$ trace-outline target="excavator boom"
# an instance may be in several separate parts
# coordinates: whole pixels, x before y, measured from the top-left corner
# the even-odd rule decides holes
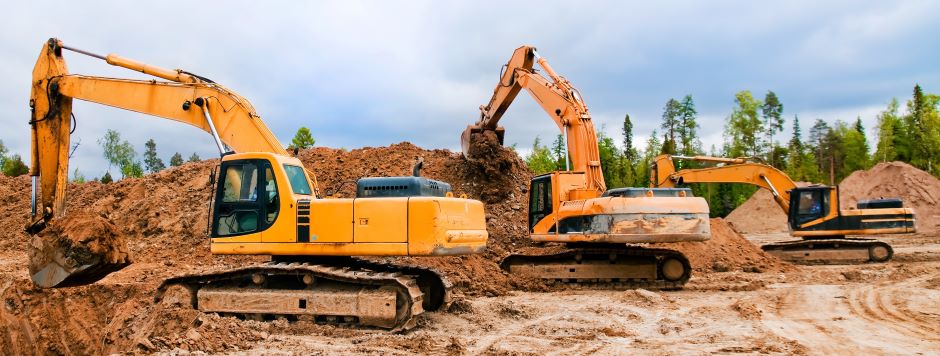
[[[34,178],[34,194],[37,189],[42,193],[33,199],[33,217],[28,231],[39,232],[47,221],[64,212],[65,190],[68,174],[68,156],[72,124],[71,105],[72,99],[79,99],[189,124],[213,135],[221,152],[267,152],[283,155],[287,153],[246,99],[216,83],[180,70],[173,71],[141,63],[115,55],[102,56],[64,46],[60,40],[50,39],[43,49],[34,68],[30,103],[31,109],[31,147],[32,155],[30,173]],[[64,48],[105,60],[110,64],[123,67],[173,81],[169,82],[107,78],[69,74],[62,53]]]
[[[539,56],[535,48],[530,46],[522,46],[516,49],[500,75],[500,79],[488,104],[480,107],[480,119],[474,124],[467,127],[461,136],[461,146],[466,157],[472,158],[473,153],[471,149],[476,134],[486,131],[494,131],[502,144],[504,129],[497,124],[522,88],[527,90],[540,106],[552,119],[564,135],[567,145],[567,151],[571,165],[567,170],[584,173],[585,185],[577,194],[581,197],[598,197],[607,189],[600,164],[600,159],[595,129],[586,105],[577,89],[566,79],[558,75],[543,57]],[[547,78],[537,73],[534,66],[537,62],[549,77]]]

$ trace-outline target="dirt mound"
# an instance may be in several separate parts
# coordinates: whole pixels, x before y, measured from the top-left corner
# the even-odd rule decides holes
[[[763,233],[784,232],[788,231],[787,220],[787,216],[781,209],[774,199],[772,193],[764,189],[758,189],[752,196],[741,205],[734,210],[725,218],[738,232],[747,234],[758,233]]]
[[[868,170],[853,172],[840,183],[840,201],[843,209],[855,207],[858,200],[878,198],[889,198],[894,197],[902,199],[905,207],[913,208],[916,215],[916,227],[920,233],[934,233],[940,230],[940,181],[928,173],[902,162],[887,162],[878,164]]]
[[[767,233],[788,232],[787,216],[774,199],[772,193],[765,189],[758,189],[751,197],[726,216],[725,220],[732,225],[735,230],[741,233],[748,234],[760,234]],[[801,187],[810,185],[812,183],[804,182],[796,182],[797,186]]]
[[[714,218],[710,220],[711,228],[711,238],[703,242],[687,242],[653,245],[660,248],[672,249],[680,251],[689,258],[695,272],[701,273],[735,271],[754,272],[783,272],[792,270],[792,266],[768,254],[736,232],[724,219]]]

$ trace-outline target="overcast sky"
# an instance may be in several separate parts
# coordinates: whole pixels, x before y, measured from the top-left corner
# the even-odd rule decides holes
[[[720,145],[723,124],[732,107],[734,93],[747,88],[760,98],[771,89],[782,99],[788,129],[794,114],[799,115],[805,131],[816,118],[852,120],[859,115],[870,130],[877,115],[893,96],[906,101],[917,82],[928,92],[940,93],[940,1],[788,1],[776,4],[760,1],[671,1],[668,5],[651,2],[597,1],[479,1],[315,2],[305,5],[296,2],[88,1],[5,3],[7,16],[0,24],[0,73],[5,82],[0,88],[0,139],[13,152],[28,155],[28,105],[30,73],[42,45],[50,37],[58,37],[68,45],[98,53],[114,53],[166,68],[180,68],[212,79],[247,97],[285,146],[299,126],[309,126],[319,146],[354,148],[409,141],[423,147],[459,150],[459,133],[479,116],[478,107],[488,101],[501,68],[516,47],[529,43],[582,92],[598,127],[605,125],[609,134],[617,138],[624,113],[632,116],[639,143],[659,124],[663,105],[668,99],[693,94],[699,113],[704,145]],[[108,167],[96,142],[109,127],[117,130],[143,153],[143,142],[153,137],[164,161],[174,152],[210,157],[218,154],[209,135],[186,125],[78,101],[73,106],[79,123],[75,136],[82,143],[72,163],[90,178],[100,176]],[[532,100],[523,92],[501,122],[507,129],[506,142],[527,149],[537,135],[550,141],[558,130]],[[71,73],[131,78],[143,76],[67,51],[66,58]]]

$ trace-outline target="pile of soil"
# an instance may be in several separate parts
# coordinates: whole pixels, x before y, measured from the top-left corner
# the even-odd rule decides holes
[[[700,273],[739,271],[760,273],[767,272],[784,272],[793,270],[792,266],[765,252],[742,236],[723,219],[714,217],[710,220],[711,232],[711,238],[703,242],[688,242],[661,244],[653,244],[657,247],[677,250],[681,252],[689,259],[694,271]]]
[[[103,217],[86,213],[79,213],[53,219],[47,228],[32,237],[29,251],[29,272],[36,284],[44,288],[92,283],[106,276],[108,272],[119,270],[130,263],[126,242],[111,222]],[[82,270],[83,266],[95,266],[92,271]]]
[[[788,232],[787,216],[774,199],[770,191],[763,189],[758,189],[752,196],[741,205],[726,216],[725,220],[735,228],[739,233],[752,234],[784,232]]]
[[[856,203],[860,200],[882,198],[902,198],[905,207],[913,208],[916,215],[916,227],[920,233],[935,233],[940,231],[940,180],[926,172],[903,162],[886,162],[877,164],[869,170],[853,172],[840,183],[840,201],[843,209],[856,207]]]
[[[781,209],[779,204],[775,201],[771,192],[765,189],[758,189],[749,199],[726,216],[725,220],[732,225],[735,230],[741,233],[748,234],[758,234],[788,232],[789,230],[786,213]],[[801,187],[811,185],[811,183],[805,182],[796,182],[797,187]]]

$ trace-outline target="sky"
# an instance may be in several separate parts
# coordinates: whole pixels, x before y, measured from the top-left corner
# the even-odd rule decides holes
[[[0,138],[10,151],[28,157],[29,84],[33,65],[47,38],[57,37],[70,46],[101,54],[114,53],[160,67],[184,69],[216,81],[248,99],[285,146],[301,125],[310,128],[318,146],[353,149],[409,141],[421,147],[459,150],[460,131],[479,118],[479,107],[489,100],[501,69],[516,47],[529,43],[581,92],[597,126],[619,142],[623,116],[628,113],[634,122],[635,142],[643,143],[658,126],[666,100],[692,94],[698,110],[703,144],[721,146],[723,126],[738,91],[749,90],[760,99],[771,89],[783,101],[787,130],[776,137],[787,141],[792,118],[798,114],[805,133],[815,119],[851,121],[860,116],[872,137],[877,115],[893,97],[906,101],[917,83],[928,93],[940,93],[940,1],[790,1],[775,3],[759,1],[705,1],[636,2],[622,1],[301,1],[163,1],[146,3],[127,1],[23,1],[4,4],[9,15],[0,24],[0,74],[5,80],[0,93]],[[165,162],[175,152],[211,157],[219,155],[209,134],[186,125],[76,100],[73,108],[79,124],[72,140],[81,142],[70,164],[89,178],[101,176],[109,167],[97,142],[107,129],[115,129],[142,154],[145,141],[153,137]],[[516,143],[524,154],[537,136],[550,142],[559,130],[528,95],[522,92],[500,122],[506,129],[506,145]],[[77,53],[65,52],[70,73],[137,79],[148,77]]]

